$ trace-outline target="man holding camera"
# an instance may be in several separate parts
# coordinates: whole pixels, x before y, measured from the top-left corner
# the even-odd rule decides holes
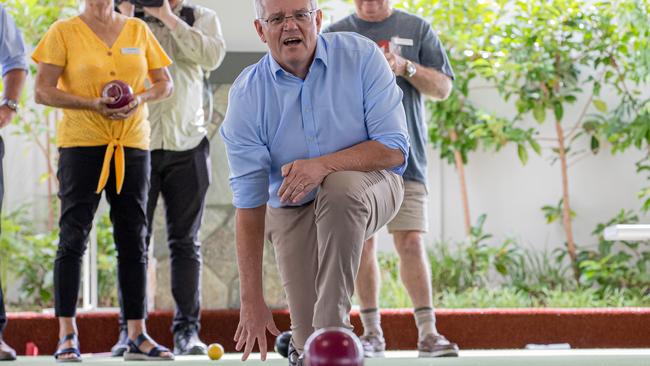
[[[116,2],[121,13],[141,18],[147,23],[161,45],[174,62],[169,69],[175,85],[175,91],[172,97],[162,102],[149,105],[151,128],[151,184],[147,206],[148,228],[147,243],[151,240],[154,211],[160,194],[165,202],[166,223],[171,265],[171,286],[176,308],[172,329],[174,342],[174,353],[178,355],[207,354],[207,347],[198,337],[200,326],[200,284],[201,258],[199,232],[205,199],[210,181],[210,158],[206,124],[203,107],[203,81],[206,73],[215,69],[220,65],[225,55],[225,43],[216,13],[207,8],[191,4],[184,0],[124,0]],[[121,356],[126,349],[127,336],[125,324],[121,316],[119,341],[112,349],[113,356]]]

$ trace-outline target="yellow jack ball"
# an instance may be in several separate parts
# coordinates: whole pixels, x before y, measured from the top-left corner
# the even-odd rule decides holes
[[[208,357],[212,360],[219,360],[224,354],[224,349],[222,345],[218,343],[214,343],[209,345],[208,350]]]

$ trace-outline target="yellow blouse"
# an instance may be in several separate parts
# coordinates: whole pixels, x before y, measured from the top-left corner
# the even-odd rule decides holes
[[[172,63],[145,23],[135,18],[128,19],[112,47],[108,47],[89,27],[79,16],[55,22],[41,40],[32,55],[33,60],[38,63],[45,63],[63,67],[63,72],[59,79],[57,87],[61,90],[74,95],[91,98],[100,97],[104,84],[116,79],[122,80],[131,86],[136,94],[144,91],[148,76],[148,71],[165,67]],[[111,159],[115,154],[115,164],[117,192],[121,191],[124,178],[124,147],[149,149],[150,126],[148,119],[148,109],[145,105],[138,108],[135,114],[125,120],[116,121],[107,119],[98,112],[86,110],[63,109],[63,117],[57,124],[57,147],[80,147],[108,145],[96,192],[101,193],[109,177]]]

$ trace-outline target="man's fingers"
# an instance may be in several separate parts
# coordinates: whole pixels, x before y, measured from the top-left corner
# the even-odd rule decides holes
[[[290,202],[292,199],[292,197],[298,194],[304,190],[304,184],[300,183],[294,184],[292,183],[282,196],[281,199],[284,202]]]
[[[278,196],[281,197],[282,197],[285,192],[293,180],[294,177],[292,176],[288,177],[285,177],[278,191]]]
[[[233,340],[236,341],[238,340],[243,328],[241,323],[239,323],[235,334]]]
[[[293,195],[291,199],[293,203],[296,203],[300,201],[305,198],[308,193],[311,192],[312,188],[312,185],[309,184],[305,186],[303,190],[294,195]]]
[[[240,334],[235,347],[237,351],[240,351],[244,345],[248,336],[248,332],[245,328]]]
[[[248,336],[246,340],[246,346],[243,353],[242,357],[242,361],[246,361],[252,351],[255,344],[256,337],[251,333],[249,331]]]
[[[292,163],[286,164],[283,167],[282,165],[281,172],[283,177],[286,177],[291,171],[292,165],[293,167],[293,161]]]
[[[267,350],[267,343],[265,331],[264,332],[261,336],[258,336],[257,340],[258,342],[261,356],[261,360],[264,361],[266,360]]]
[[[298,201],[298,197],[302,195],[303,196],[307,194],[310,190],[310,184],[300,184],[294,191],[289,199],[294,203]]]
[[[278,191],[278,196],[282,197],[287,194],[288,191],[291,191],[296,184],[297,176],[295,173],[291,173],[287,176],[286,176],[279,190]]]
[[[267,328],[270,333],[276,336],[279,336],[281,333],[279,329],[277,327],[272,317],[268,325],[267,323]]]

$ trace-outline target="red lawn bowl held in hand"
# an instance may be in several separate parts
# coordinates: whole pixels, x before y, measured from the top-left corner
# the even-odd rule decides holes
[[[311,366],[364,366],[364,356],[361,343],[357,336],[349,330],[344,328],[325,328],[317,331],[312,334],[307,341],[305,347],[305,357],[306,365]]]
[[[114,80],[107,83],[104,87],[102,91],[102,97],[109,97],[114,98],[115,101],[107,106],[112,109],[117,109],[126,106],[134,100],[134,94],[132,88],[126,83],[120,80]]]

